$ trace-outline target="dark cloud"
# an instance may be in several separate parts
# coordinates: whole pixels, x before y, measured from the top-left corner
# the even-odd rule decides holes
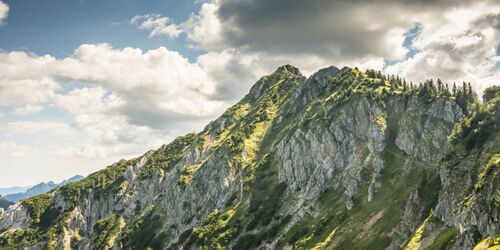
[[[221,0],[219,4],[218,17],[226,26],[223,34],[228,45],[234,47],[242,47],[250,51],[264,51],[274,53],[293,53],[312,54],[345,59],[356,59],[368,56],[383,57],[387,59],[391,59],[402,56],[401,51],[394,47],[398,45],[396,31],[402,37],[404,32],[412,28],[415,23],[412,13],[433,12],[438,12],[446,8],[456,7],[466,2],[446,0],[438,1],[423,0],[419,1],[398,1],[390,0],[380,1],[358,0],[354,1],[322,0],[305,1],[301,0]]]
[[[496,13],[498,14],[491,14],[487,15],[480,19],[475,22],[475,25],[479,28],[484,25],[493,27],[494,28],[499,31],[500,31],[500,13]]]

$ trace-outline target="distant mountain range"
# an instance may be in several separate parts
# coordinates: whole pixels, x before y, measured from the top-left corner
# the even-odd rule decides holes
[[[12,202],[16,202],[20,200],[28,198],[41,194],[45,193],[59,186],[60,186],[83,179],[84,177],[80,175],[76,175],[72,177],[59,183],[55,183],[51,181],[49,182],[43,182],[38,184],[31,187],[26,188],[26,190],[14,193],[11,193],[3,196],[3,199]],[[23,187],[14,187],[10,188],[5,188],[1,190],[17,190],[15,189],[23,190]]]
[[[14,186],[16,187],[12,187],[0,188],[0,195],[3,196],[10,194],[16,193],[20,193],[25,192],[30,188],[34,186]]]

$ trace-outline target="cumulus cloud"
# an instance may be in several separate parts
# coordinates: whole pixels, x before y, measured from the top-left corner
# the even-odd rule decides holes
[[[145,52],[133,48],[115,49],[106,43],[96,45],[81,45],[70,57],[59,59],[49,56],[38,56],[20,52],[0,53],[0,105],[6,106],[34,104],[43,103],[54,99],[56,94],[62,85],[68,86],[73,82],[81,82],[100,86],[112,92],[108,97],[122,103],[115,109],[127,116],[130,121],[137,124],[157,127],[165,126],[171,119],[204,118],[212,115],[220,110],[222,103],[209,98],[215,90],[215,84],[202,68],[197,64],[191,63],[179,53],[171,51],[163,47]]]
[[[32,166],[42,161],[46,170],[62,178],[71,173],[89,173],[120,159],[135,157],[150,149],[159,147],[181,134],[200,130],[207,122],[223,110],[228,104],[215,98],[218,87],[215,81],[199,63],[191,63],[181,55],[162,47],[148,51],[132,48],[116,49],[107,44],[89,44],[78,47],[71,56],[59,59],[49,55],[43,56],[22,52],[0,52],[0,108],[12,114],[22,114],[27,115],[43,107],[47,110],[47,120],[39,120],[26,117],[15,117],[16,121],[7,120],[0,124],[0,141],[29,142],[30,150],[22,150],[0,149],[0,155],[5,166],[17,166],[37,172]]]
[[[0,106],[35,104],[46,102],[52,98],[57,90],[61,87],[59,83],[54,80],[47,72],[46,66],[55,62],[55,58],[51,56],[42,56],[40,57],[24,52],[13,51],[8,53],[0,52]]]
[[[54,101],[56,105],[64,109],[73,114],[96,113],[111,113],[124,104],[124,101],[120,98],[106,90],[100,86],[89,88],[90,87],[78,88],[72,90],[66,94],[58,96]]]
[[[217,15],[219,7],[215,4],[211,3],[204,3],[197,14],[192,14],[188,20],[181,25],[184,31],[187,35],[188,40],[192,43],[192,47],[219,51],[227,49],[223,36],[223,24]]]
[[[32,143],[47,141],[54,142],[54,145],[42,144],[42,148],[55,157],[72,157],[108,159],[116,160],[116,157],[129,157],[161,145],[179,134],[200,129],[208,120],[223,110],[226,104],[213,98],[216,87],[215,83],[197,63],[191,63],[181,55],[162,47],[148,51],[132,48],[116,49],[107,44],[81,45],[70,57],[58,59],[51,56],[40,56],[23,52],[0,52],[0,107],[9,110],[11,114],[28,115],[39,111],[46,106],[49,112],[66,112],[69,116],[66,121],[17,121],[0,124],[0,141],[12,138],[37,138]]]
[[[431,22],[426,22],[423,26],[421,33],[415,38],[412,45],[416,52],[412,57],[390,66],[385,70],[389,73],[402,75],[415,81],[422,81],[428,78],[440,78],[447,82],[471,81],[478,92],[482,92],[487,86],[500,83],[500,68],[496,65],[500,64],[500,58],[497,54],[496,48],[500,42],[500,4],[487,4],[479,2],[475,4],[451,10],[436,18]]]
[[[215,84],[197,64],[189,63],[187,59],[176,52],[170,51],[163,47],[143,53],[140,49],[127,48],[120,50],[116,50],[105,44],[99,45],[84,45],[77,49],[72,57],[57,62],[57,77],[66,78],[76,81],[95,83],[111,90],[126,101],[121,112],[129,117],[131,121],[137,124],[145,124],[156,127],[164,125],[173,119],[202,118],[211,115],[220,108],[221,103],[208,98],[215,89]]]
[[[0,3],[0,25],[2,25],[4,21],[7,17],[9,10],[9,6],[3,2],[1,0]]]
[[[478,1],[395,1],[391,0],[373,1],[348,1],[326,0],[315,1],[287,0],[268,1],[262,0],[217,0],[202,4],[198,13],[193,15],[181,25],[193,47],[208,51],[198,58],[198,62],[217,82],[217,96],[224,97],[240,93],[235,85],[236,75],[246,80],[254,79],[261,72],[269,71],[281,64],[290,63],[299,67],[307,74],[328,65],[381,69],[390,74],[398,74],[414,81],[421,81],[428,78],[441,78],[447,80],[462,80],[471,81],[476,90],[481,91],[487,86],[499,81],[498,55],[495,48],[500,44],[500,6],[497,2],[488,0]],[[411,35],[410,31],[417,26],[421,28],[421,33]],[[409,42],[408,38],[412,35],[416,36]]]
[[[82,132],[87,136],[82,143],[76,143],[76,146],[59,150],[58,154],[65,155],[73,155],[81,157],[94,158],[100,158],[115,155],[131,154],[131,148],[137,149],[137,145],[155,143],[154,137],[162,138],[161,134],[146,126],[136,125],[132,124],[128,121],[128,117],[118,111],[126,104],[124,100],[99,86],[100,87],[87,87],[74,89],[67,94],[58,96],[55,100],[55,104],[59,107],[66,110],[75,116],[71,129]]]
[[[477,91],[481,91],[487,85],[498,80],[497,56],[495,49],[498,44],[500,5],[494,1],[452,1],[448,0],[432,1],[397,1],[393,0],[371,1],[353,1],[321,0],[317,1],[285,0],[270,1],[262,0],[213,0],[202,4],[198,12],[176,26],[181,32],[185,33],[190,47],[206,52],[197,58],[197,63],[216,84],[213,97],[219,100],[234,100],[243,95],[257,78],[265,72],[269,72],[278,66],[287,63],[294,64],[307,74],[329,65],[379,69],[391,74],[399,74],[413,81],[421,81],[427,78],[439,78],[453,80],[460,78],[472,82]],[[420,34],[409,34],[417,25],[421,28]],[[417,36],[408,42],[410,35]]]
[[[172,22],[170,18],[166,17],[162,17],[161,15],[157,14],[148,14],[146,15],[139,15],[135,16],[131,19],[130,24],[135,25],[140,29],[151,30],[150,37],[162,35],[166,36],[170,38],[177,38],[182,31],[179,26]]]

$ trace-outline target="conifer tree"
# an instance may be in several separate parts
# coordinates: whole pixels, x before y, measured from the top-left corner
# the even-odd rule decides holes
[[[437,82],[437,88],[439,92],[442,92],[443,90],[443,83],[442,82],[438,77]]]
[[[449,89],[449,85],[448,84],[444,84],[444,90],[443,91],[446,96],[450,96],[451,94]]]
[[[373,70],[369,69],[366,71],[366,75],[367,74],[369,78],[375,78],[375,75]]]

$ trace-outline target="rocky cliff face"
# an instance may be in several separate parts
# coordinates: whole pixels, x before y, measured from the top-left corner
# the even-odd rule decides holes
[[[443,247],[466,249],[476,244],[493,245],[498,238],[498,194],[498,127],[490,125],[484,144],[474,145],[467,155],[454,146],[463,141],[464,131],[455,127],[472,118],[463,102],[464,96],[454,95],[429,83],[419,87],[409,86],[402,79],[382,76],[373,71],[361,72],[357,69],[328,67],[305,79],[294,66],[286,65],[259,80],[246,96],[198,134],[189,134],[136,159],[121,161],[80,181],[60,187],[47,194],[21,201],[0,215],[0,247],[36,249],[199,249],[269,249],[350,248],[365,249]],[[456,174],[454,168],[469,171],[467,176]],[[497,112],[498,106],[489,104],[487,112]],[[486,108],[468,99],[466,104]],[[465,207],[459,207],[464,198],[470,204]]]

